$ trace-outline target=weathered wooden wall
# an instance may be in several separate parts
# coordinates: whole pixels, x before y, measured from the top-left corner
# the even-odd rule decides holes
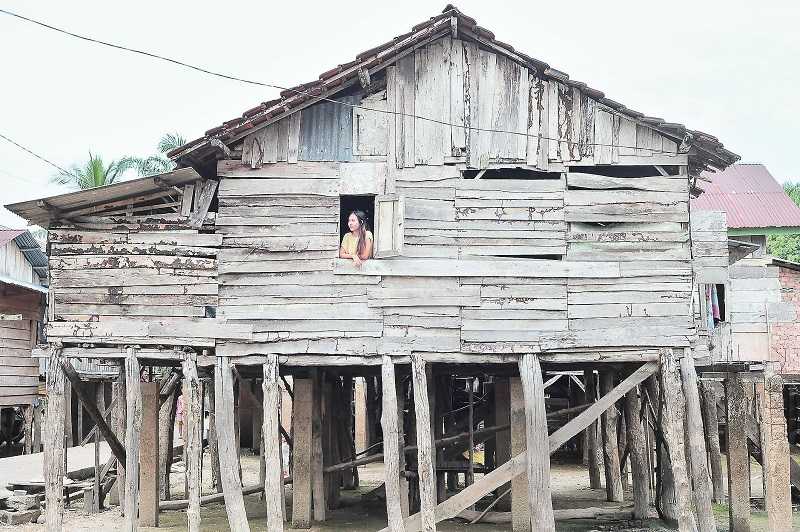
[[[29,283],[40,284],[39,277],[34,271],[30,263],[26,258],[15,241],[13,240],[0,247],[0,274],[18,280]]]
[[[516,163],[544,170],[563,170],[565,165],[630,164],[673,164],[677,150],[676,142],[644,123],[619,113],[599,102],[593,92],[554,77],[544,79],[508,57],[477,47],[476,43],[446,37],[435,41],[398,60],[396,66],[374,78],[364,96],[352,95],[338,98],[341,102],[362,107],[358,110],[328,102],[318,103],[251,134],[242,141],[243,160],[255,167],[269,162],[371,160],[393,158],[398,168],[461,162],[472,168],[486,168],[493,164]],[[394,117],[374,110],[395,112]]]
[[[198,193],[195,197],[195,185],[186,185],[183,205],[175,205],[176,213],[140,214],[135,197],[121,212],[76,217],[49,229],[50,268],[49,338],[68,342],[125,343],[213,346],[218,329],[215,314],[218,303],[217,260],[220,237],[203,231],[213,229],[214,215],[207,212],[216,183],[207,188],[208,201],[204,202]],[[191,220],[198,211],[192,209],[192,196],[197,204],[206,204],[196,221]]]
[[[0,406],[23,404],[28,404],[37,393],[39,369],[38,360],[31,358],[31,350],[37,339],[38,324],[42,321],[43,295],[34,291],[0,283]]]

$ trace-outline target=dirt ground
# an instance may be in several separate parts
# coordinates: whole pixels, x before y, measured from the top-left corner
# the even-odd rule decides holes
[[[329,512],[328,522],[312,526],[311,531],[348,531],[359,532],[376,531],[386,526],[385,507],[381,501],[364,501],[361,496],[381,483],[383,478],[382,463],[359,467],[360,487],[356,490],[342,492],[342,508]],[[591,490],[588,485],[588,475],[583,466],[554,460],[552,467],[552,483],[554,508],[597,507],[607,505],[604,490]],[[80,502],[72,503],[65,515],[64,529],[73,532],[93,532],[119,530],[123,520],[117,507],[92,515],[83,514]],[[577,520],[557,523],[558,532],[622,531],[663,531],[672,530],[656,519],[652,519],[645,523],[618,522],[593,520]],[[201,507],[202,529],[206,531],[221,532],[229,530],[224,505],[217,503]],[[266,531],[265,504],[257,494],[245,497],[251,531]],[[160,515],[160,528],[139,528],[144,531],[163,531],[181,532],[187,530],[185,511],[166,511]],[[437,525],[438,530],[480,532],[494,530],[510,530],[510,525],[468,524],[454,519]],[[258,456],[242,456],[242,466],[245,485],[258,483]],[[177,462],[173,467],[171,486],[173,498],[183,498],[183,465]],[[753,510],[753,532],[767,532],[766,517],[764,512]],[[715,506],[715,512],[720,532],[728,530],[727,506]],[[752,469],[754,498],[760,494],[760,469],[755,462]],[[33,524],[13,529],[22,532],[43,532],[44,524]],[[208,482],[210,478],[209,460],[204,460],[205,494],[211,491]],[[800,530],[800,513],[796,513],[794,530]],[[631,500],[628,492],[625,500]],[[287,498],[292,496],[289,488]]]

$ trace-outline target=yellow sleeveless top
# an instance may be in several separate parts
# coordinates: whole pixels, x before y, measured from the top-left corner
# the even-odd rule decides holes
[[[351,232],[346,233],[342,240],[341,247],[347,254],[353,255],[356,253],[358,242],[358,238],[354,236]],[[365,233],[366,240],[373,241],[373,235],[368,229]]]

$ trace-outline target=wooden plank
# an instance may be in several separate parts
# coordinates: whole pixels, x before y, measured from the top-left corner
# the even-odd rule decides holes
[[[458,39],[451,39],[451,49],[449,66],[450,70],[449,82],[450,86],[449,104],[450,108],[450,121],[453,125],[450,130],[452,150],[449,155],[458,156],[466,153],[467,139],[467,132],[465,126],[466,103],[465,98],[465,87],[464,42]]]
[[[326,517],[327,506],[325,485],[323,473],[323,418],[328,412],[323,412],[322,406],[323,400],[323,376],[317,368],[311,369],[313,399],[311,425],[311,484],[313,504],[313,516],[315,521],[324,521]]]
[[[311,523],[312,496],[311,483],[312,410],[313,396],[313,389],[311,379],[304,379],[294,378],[293,383],[292,417],[293,439],[293,462],[292,473],[293,481],[292,514],[292,528],[309,528]]]
[[[722,504],[725,498],[725,494],[723,484],[723,479],[719,433],[718,423],[716,390],[713,383],[706,381],[699,382],[701,402],[703,413],[703,421],[705,430],[711,473],[714,503]]]
[[[406,168],[413,167],[415,163],[415,127],[416,77],[415,58],[412,54],[397,61],[396,69],[395,106],[395,128],[396,132],[395,143],[396,164],[397,168]]]
[[[642,405],[637,388],[633,388],[626,394],[624,407],[627,447],[629,451],[633,483],[634,517],[638,519],[646,519],[649,514],[649,470],[647,462],[647,455],[650,451],[647,446],[645,431],[645,427],[642,423],[641,409]]]
[[[368,261],[359,269],[355,268],[349,260],[336,260],[334,264],[334,274],[341,275],[404,276],[443,277],[459,276],[464,277],[524,277],[528,276],[547,278],[595,277],[602,278],[620,276],[619,263],[613,262],[573,262],[542,259],[502,260],[480,260],[414,259],[404,258]]]
[[[249,532],[250,528],[245,510],[238,464],[239,450],[236,445],[236,439],[234,423],[234,402],[232,366],[227,358],[218,355],[215,366],[215,426],[217,433],[219,449],[221,481],[224,495],[226,512],[228,517],[228,524],[233,532]]]
[[[547,82],[541,78],[531,74],[529,81],[530,92],[527,149],[527,164],[545,171],[548,167],[548,143],[547,138],[549,121],[548,117]]]
[[[426,532],[436,532],[436,481],[434,470],[433,436],[431,432],[431,418],[428,386],[424,360],[418,352],[411,352],[413,390],[416,418],[416,430],[418,446],[417,459],[419,479],[421,528],[417,529]]]
[[[46,532],[61,532],[63,528],[64,501],[63,496],[63,484],[65,460],[64,440],[65,424],[65,414],[64,410],[65,398],[65,377],[62,369],[60,348],[51,347],[46,382],[48,401],[48,407],[45,412],[46,420],[43,430],[44,452],[45,499],[46,503],[45,516]]]
[[[671,463],[672,475],[674,479],[678,525],[681,532],[695,532],[699,530],[692,509],[692,499],[687,470],[686,456],[684,450],[684,401],[679,364],[676,355],[672,349],[661,350],[662,367],[661,372],[661,384],[664,396],[662,405],[663,411],[662,423]]]
[[[443,165],[445,155],[452,154],[450,127],[442,124],[450,122],[450,64],[451,40],[448,36],[415,51],[416,84],[414,94],[416,115],[430,120],[415,119],[414,132],[415,163],[421,165]]]
[[[189,532],[199,532],[201,519],[200,514],[200,507],[202,490],[201,479],[202,444],[204,419],[202,391],[197,371],[196,354],[188,353],[182,362],[183,374],[183,393],[185,405],[186,444],[186,483],[188,490],[187,526]]]
[[[744,386],[746,386],[739,373],[727,373],[725,381],[726,403],[727,453],[727,465],[729,512],[729,528],[734,531],[750,531],[750,457],[748,448],[746,422],[750,405]]]
[[[703,421],[698,388],[698,380],[694,365],[694,360],[686,351],[680,361],[680,367],[686,406],[686,423],[690,457],[689,468],[691,474],[694,500],[694,511],[699,528],[704,531],[716,531],[712,505],[712,488],[707,463],[707,454],[704,437]]]
[[[388,527],[391,532],[401,532],[405,530],[403,523],[401,484],[401,472],[400,468],[401,458],[399,445],[401,430],[398,425],[398,406],[397,401],[394,365],[390,356],[384,355],[382,359],[382,366],[383,406],[381,420],[381,424],[384,437],[384,461],[385,483]]]
[[[604,412],[601,418],[601,428],[603,443],[603,454],[604,458],[607,500],[614,502],[621,502],[625,499],[620,474],[620,464],[619,447],[617,439],[617,418],[616,407],[612,406]],[[601,394],[606,395],[614,389],[613,385],[615,372],[611,371],[600,371]]]
[[[159,420],[159,382],[145,382],[140,385],[142,400],[142,430],[140,434],[139,462],[139,525],[149,527],[159,527],[159,479],[160,475],[159,460],[159,439],[158,434]]]
[[[544,387],[539,359],[535,354],[525,354],[519,361],[519,371],[525,400],[527,473],[528,477],[528,495],[532,529],[538,531],[555,531],[550,485],[550,464],[547,433],[547,423],[545,407]]]
[[[125,446],[127,450],[124,459],[121,463],[125,463],[125,495],[124,506],[125,520],[123,528],[124,532],[135,532],[138,528],[139,471],[139,463],[140,437],[142,422],[142,403],[139,362],[137,356],[137,347],[127,347],[125,362],[126,394],[126,421]]]
[[[263,407],[262,430],[263,444],[261,450],[265,463],[264,490],[267,508],[267,529],[279,532],[283,531],[283,514],[281,500],[282,488],[283,481],[278,408],[280,401],[281,390],[279,380],[279,369],[277,355],[269,354],[263,368]]]

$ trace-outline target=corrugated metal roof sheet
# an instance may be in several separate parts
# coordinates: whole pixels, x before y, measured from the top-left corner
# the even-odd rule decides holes
[[[689,145],[695,148],[690,154],[696,165],[702,167],[724,168],[738,160],[739,156],[725,148],[717,138],[704,132],[689,129],[683,125],[655,117],[650,117],[605,97],[604,93],[581,82],[569,79],[567,74],[553,68],[546,63],[521,52],[510,45],[496,39],[494,33],[478,25],[476,20],[459,11],[456,7],[448,4],[442,13],[414,26],[411,31],[357,55],[356,60],[342,64],[321,74],[318,79],[283,91],[278,99],[265,102],[222,124],[207,131],[205,135],[169,152],[168,156],[176,160],[191,153],[195,158],[210,157],[215,154],[210,144],[214,138],[230,144],[258,127],[262,127],[283,117],[322,96],[329,98],[348,83],[357,80],[361,69],[377,71],[394,62],[396,56],[423,43],[455,32],[460,38],[470,40],[482,46],[500,53],[533,70],[545,78],[555,79],[579,88],[605,105],[636,120],[640,120],[666,135],[672,136],[677,142],[688,141]]]
[[[698,186],[705,192],[691,201],[691,209],[706,210],[724,210],[727,214],[728,227],[732,229],[749,228],[761,228],[800,227],[800,208],[788,196],[763,164],[735,164],[720,172],[702,174],[711,182],[698,182]]]
[[[10,229],[0,226],[0,247],[13,240],[39,277],[44,280],[47,278],[48,266],[48,260],[46,255],[43,251],[30,232],[24,229],[20,230]]]

